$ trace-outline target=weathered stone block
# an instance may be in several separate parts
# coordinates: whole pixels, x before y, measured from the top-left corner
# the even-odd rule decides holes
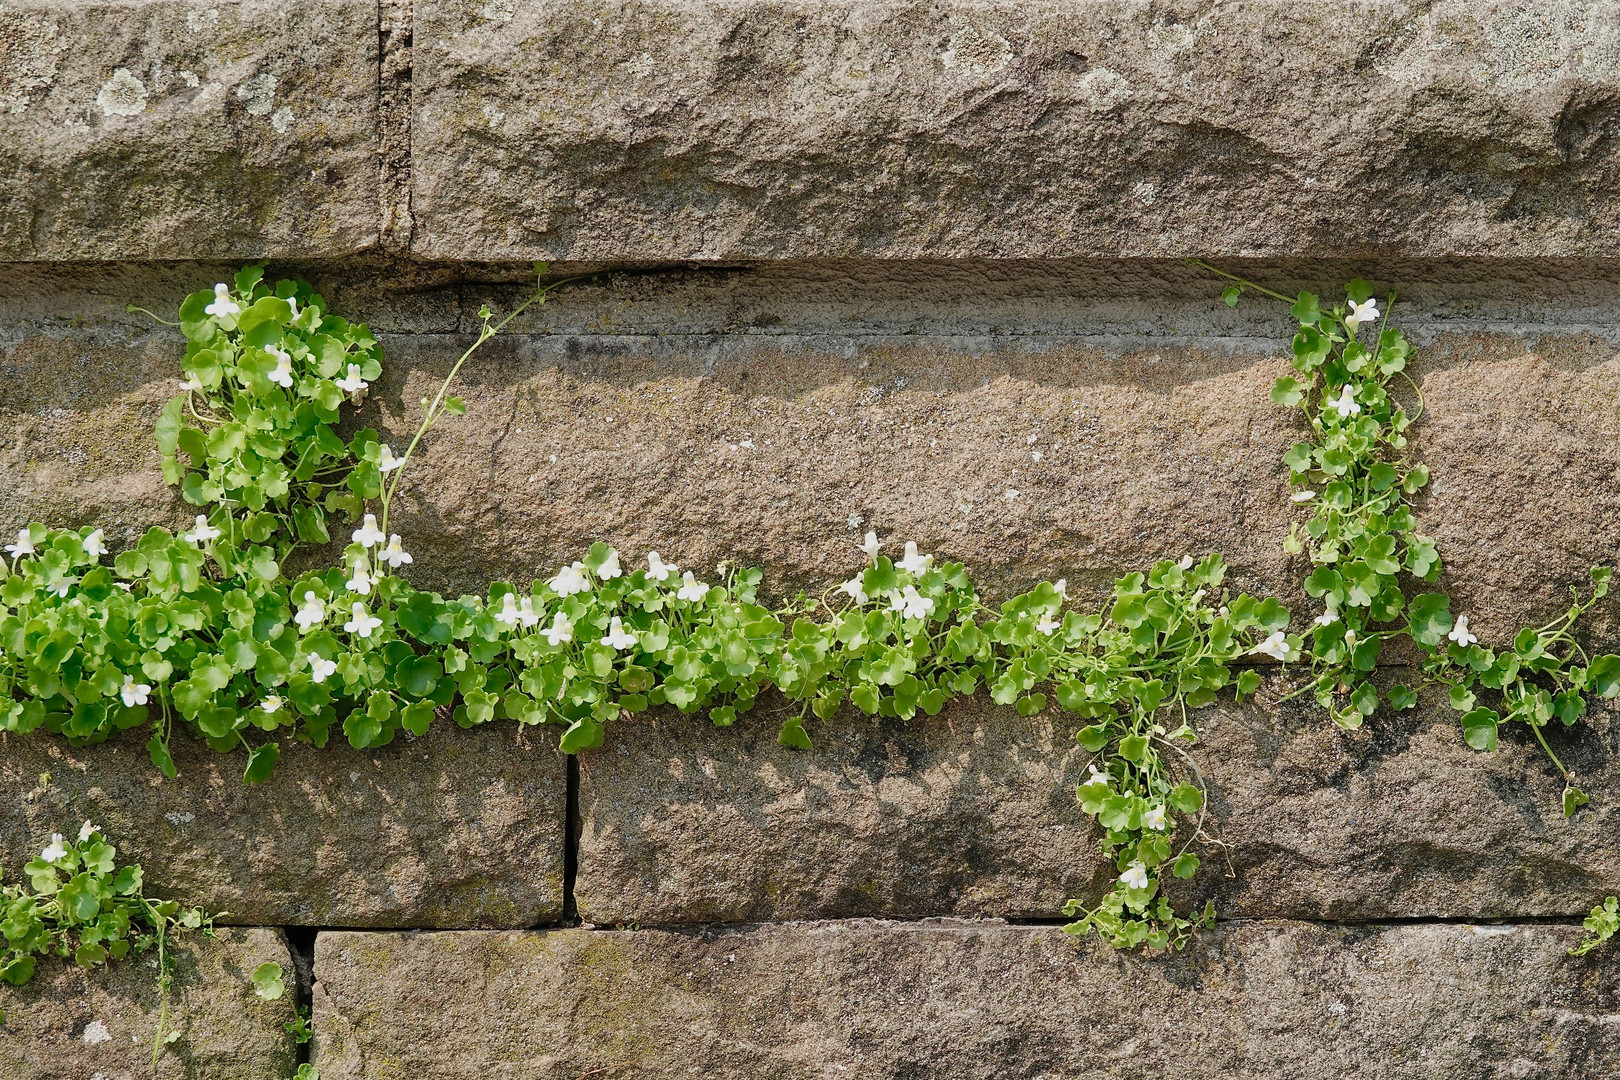
[[[1588,255],[1620,253],[1614,222],[1620,163],[1608,119],[1620,98],[1620,11],[1610,0],[1533,5],[1477,0],[1232,4],[1111,0],[1107,3],[877,0],[622,1],[427,0],[416,5],[412,135],[414,251],[429,258],[721,259],[837,256],[978,257],[1249,255]]]
[[[527,927],[557,919],[562,911],[566,760],[556,752],[556,734],[505,723],[464,730],[440,722],[421,740],[403,736],[387,747],[356,752],[339,738],[321,750],[283,738],[281,760],[269,782],[251,786],[241,782],[242,754],[216,755],[202,743],[180,735],[171,744],[180,776],[165,781],[151,764],[140,738],[75,749],[49,736],[3,737],[0,766],[0,866],[12,874],[56,832],[71,833],[87,817],[119,848],[119,861],[141,863],[150,892],[228,915],[222,921],[243,924],[406,927]]]
[[[1183,953],[1161,957],[1114,953],[1094,940],[1075,942],[1053,927],[937,922],[902,924],[856,921],[681,933],[567,930],[536,933],[321,934],[316,941],[315,1055],[323,1080],[441,1079],[475,1074],[540,1080],[595,1075],[728,1078],[913,1077],[1163,1077],[1304,1080],[1343,1076],[1413,1080],[1490,1076],[1599,1080],[1620,1070],[1620,1042],[1613,1037],[1618,968],[1596,954],[1576,961],[1564,952],[1580,935],[1574,927],[1434,925],[1336,928],[1297,923],[1231,923],[1206,933]]]
[[[176,0],[132,4],[91,0],[20,0],[0,10],[0,203],[0,258],[16,260],[228,258],[343,254],[375,245],[378,232],[377,89],[377,7],[359,0],[244,0],[228,3]]]
[[[192,931],[171,944],[176,967],[165,1031],[180,1031],[180,1039],[165,1046],[153,1070],[152,1053],[161,1018],[155,951],[88,972],[60,958],[42,961],[33,981],[18,989],[0,983],[0,1005],[6,1020],[0,1031],[0,1074],[11,1080],[132,1080],[149,1077],[174,1080],[286,1080],[296,1067],[295,1043],[282,1026],[294,1018],[293,961],[282,935],[274,930],[224,928],[212,940]],[[278,962],[286,973],[287,993],[269,1003],[256,997],[248,976],[264,962]]]
[[[809,726],[816,748],[803,752],[775,745],[776,723],[768,714],[741,718],[731,729],[715,729],[705,718],[664,715],[612,725],[605,747],[580,756],[581,833],[575,895],[580,917],[595,924],[665,924],[849,917],[991,916],[1054,919],[1066,898],[1095,899],[1118,872],[1098,855],[1094,824],[1075,805],[1074,788],[1091,756],[1071,742],[1078,722],[1063,713],[1027,719],[980,696],[908,722],[849,715]],[[1275,679],[1254,703],[1220,703],[1192,714],[1204,738],[1190,753],[1210,790],[1209,830],[1228,846],[1198,848],[1205,865],[1191,883],[1173,883],[1171,894],[1184,909],[1212,898],[1224,916],[1373,920],[1393,918],[1575,916],[1620,886],[1620,727],[1607,707],[1591,718],[1591,730],[1551,734],[1556,750],[1592,797],[1592,807],[1568,822],[1560,814],[1561,779],[1526,733],[1508,734],[1494,756],[1468,749],[1451,710],[1432,700],[1414,714],[1378,718],[1358,733],[1336,731],[1313,703],[1266,704],[1287,685]]]

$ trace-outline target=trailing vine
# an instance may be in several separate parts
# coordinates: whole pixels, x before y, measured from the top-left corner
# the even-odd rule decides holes
[[[343,439],[340,421],[382,374],[380,348],[367,328],[335,316],[303,280],[265,284],[260,266],[187,298],[180,309],[184,381],[156,424],[165,477],[202,513],[179,535],[158,527],[112,560],[101,529],[51,530],[36,522],[17,532],[0,586],[0,732],[53,731],[79,746],[144,726],[154,766],[174,777],[170,743],[178,727],[222,752],[245,751],[244,780],[261,783],[273,773],[284,737],[324,746],[336,730],[355,748],[375,748],[439,722],[559,724],[564,753],[599,746],[614,719],[666,705],[728,727],[771,687],[790,703],[779,742],[808,749],[811,719],[831,720],[843,706],[905,719],[981,689],[1026,717],[1055,704],[1087,721],[1075,738],[1094,757],[1076,794],[1118,876],[1096,905],[1070,900],[1071,933],[1097,932],[1116,946],[1179,947],[1215,913],[1179,914],[1163,893],[1166,876],[1191,877],[1204,830],[1205,784],[1182,746],[1196,737],[1187,714],[1230,686],[1241,697],[1260,687],[1259,672],[1233,664],[1254,653],[1290,664],[1310,653],[1308,690],[1344,728],[1374,715],[1381,697],[1368,678],[1386,641],[1405,635],[1425,651],[1425,673],[1450,687],[1469,745],[1490,750],[1500,721],[1544,724],[1579,720],[1587,693],[1620,694],[1620,656],[1587,657],[1568,629],[1608,586],[1608,571],[1595,571],[1592,597],[1558,622],[1520,634],[1511,653],[1482,649],[1442,593],[1407,594],[1409,581],[1434,582],[1442,567],[1433,541],[1420,534],[1407,500],[1427,483],[1427,469],[1407,457],[1409,418],[1396,392],[1421,393],[1403,370],[1412,349],[1359,281],[1350,284],[1347,304],[1325,308],[1308,292],[1292,299],[1234,277],[1228,303],[1249,288],[1288,302],[1299,322],[1293,353],[1298,376],[1277,380],[1271,399],[1302,414],[1309,436],[1286,454],[1295,500],[1312,513],[1284,542],[1314,564],[1304,588],[1325,607],[1306,634],[1289,634],[1290,614],[1275,600],[1226,593],[1220,555],[1170,561],[1120,579],[1100,612],[1075,610],[1060,579],[991,607],[980,600],[964,567],[867,533],[861,566],[825,594],[762,603],[760,569],[684,570],[652,551],[636,566],[602,542],[547,578],[452,598],[414,588],[400,571],[414,562],[389,515],[403,472],[441,416],[465,412],[450,386],[475,350],[557,287],[538,263],[535,292],[502,319],[482,308],[480,333],[451,369],[401,454],[369,427]],[[339,565],[287,574],[297,547],[326,543],[350,529]],[[1396,685],[1383,696],[1394,709],[1412,707],[1416,692]],[[1586,800],[1566,770],[1565,813]],[[1478,704],[1476,688],[1498,693],[1502,711]]]

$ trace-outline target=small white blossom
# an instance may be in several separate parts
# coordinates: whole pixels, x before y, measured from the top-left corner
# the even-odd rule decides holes
[[[556,646],[563,643],[572,641],[572,634],[573,624],[561,611],[555,613],[553,624],[541,632],[551,646]]]
[[[413,558],[409,553],[404,551],[401,545],[401,537],[397,534],[393,534],[390,538],[388,545],[378,556],[379,562],[385,562],[392,568],[397,570],[401,565],[408,565],[413,563]]]
[[[1469,631],[1467,615],[1458,615],[1453,628],[1447,636],[1453,642],[1462,648],[1477,643],[1478,638]]]
[[[519,613],[516,596],[510,592],[503,596],[501,610],[494,615],[495,621],[510,629],[518,623]]]
[[[15,544],[5,545],[5,550],[15,558],[36,554],[36,550],[31,540],[30,529],[24,528],[17,531]]]
[[[697,602],[705,599],[709,587],[705,584],[697,581],[691,571],[685,571],[682,577],[683,583],[677,593],[677,598],[684,601]]]
[[[267,376],[270,381],[284,388],[290,388],[293,384],[293,377],[290,354],[273,346],[267,346],[265,350],[268,354],[276,358],[277,362],[275,369]]]
[[[263,699],[260,704],[260,708],[267,714],[273,714],[280,710],[283,703],[282,699],[277,695],[272,694]]]
[[[1297,503],[1305,503],[1310,501],[1316,497],[1316,491],[1309,489],[1303,489],[1303,490],[1295,492],[1290,496],[1292,502]]]
[[[1036,628],[1038,632],[1044,635],[1052,635],[1062,628],[1062,623],[1054,618],[1052,614],[1046,612],[1037,624]]]
[[[133,676],[125,674],[123,686],[120,691],[120,697],[126,707],[131,708],[148,703],[151,689],[151,685],[135,682]]]
[[[862,549],[869,559],[874,559],[881,548],[881,545],[875,531],[869,530],[865,535],[863,542],[861,545]]]
[[[1314,626],[1323,627],[1331,625],[1339,621],[1340,616],[1336,609],[1330,606],[1312,622]]]
[[[304,595],[304,601],[295,614],[294,621],[300,628],[301,632],[307,633],[311,628],[324,622],[327,613],[325,605],[319,596],[313,591],[306,591]]]
[[[862,576],[857,575],[839,585],[837,590],[849,595],[859,606],[867,603],[869,599],[868,595],[865,591]]]
[[[240,314],[241,307],[230,298],[228,286],[224,283],[217,283],[214,288],[215,300],[205,307],[205,313],[216,318],[234,317]]]
[[[1154,805],[1143,814],[1142,821],[1144,828],[1155,831],[1164,831],[1166,827],[1166,814],[1163,805]]]
[[[1080,785],[1081,787],[1096,785],[1109,786],[1110,782],[1108,775],[1101,771],[1100,772],[1094,764],[1089,766],[1089,777]]]
[[[344,623],[343,629],[347,632],[356,634],[362,638],[369,638],[373,632],[381,627],[383,623],[381,619],[370,615],[362,603],[357,601],[352,604],[350,620]]]
[[[520,599],[518,618],[520,623],[526,628],[531,628],[540,622],[541,616],[535,609],[532,596],[525,596]]]
[[[1059,578],[1053,585],[1054,590],[1061,600],[1067,601],[1067,585],[1066,578]]]
[[[40,858],[47,862],[54,862],[63,858],[66,854],[65,838],[59,833],[52,833],[49,845],[41,851]]]
[[[610,548],[608,555],[597,574],[605,581],[614,579],[623,575],[617,550]]]
[[[1346,647],[1353,648],[1357,640],[1357,636],[1353,628],[1347,628],[1343,636]]]
[[[1262,654],[1270,656],[1279,661],[1290,662],[1294,657],[1283,631],[1274,631],[1266,639],[1252,648],[1250,654]]]
[[[1119,876],[1119,881],[1128,888],[1138,890],[1147,888],[1149,881],[1144,863],[1139,860],[1130,864],[1126,871]]]
[[[46,588],[48,592],[60,598],[65,598],[79,579],[75,577],[66,577],[49,584]]]
[[[933,562],[933,555],[919,555],[917,544],[913,541],[907,541],[904,550],[904,556],[900,562],[900,567],[914,575],[920,575],[926,572]]]
[[[570,566],[564,567],[548,583],[550,588],[560,597],[566,597],[590,590],[590,584],[586,576],[584,563],[576,561]]]
[[[381,444],[379,448],[377,466],[381,473],[388,473],[404,466],[405,460],[401,458],[396,458],[388,444]]]
[[[600,643],[616,650],[621,650],[631,648],[637,644],[637,638],[623,628],[622,621],[619,616],[613,616],[610,621],[609,633],[600,639]]]
[[[211,526],[204,515],[199,514],[195,516],[193,529],[181,535],[183,541],[194,543],[202,543],[212,541],[221,535],[221,531]]]
[[[354,562],[351,576],[345,584],[349,591],[362,596],[370,595],[375,579],[369,574],[364,558],[357,558]]]
[[[104,531],[98,527],[82,540],[82,546],[85,554],[94,559],[98,559],[107,554],[108,550],[104,542]]]
[[[679,568],[675,564],[665,563],[657,551],[649,551],[648,556],[649,569],[647,575],[651,579],[661,582],[665,581],[678,572]]]
[[[299,313],[298,308],[298,303],[296,297],[286,297],[285,300],[290,309],[290,319],[296,319]]]
[[[1349,300],[1349,314],[1343,319],[1347,329],[1353,336],[1360,324],[1377,321],[1380,316],[1377,306],[1377,298],[1371,298],[1360,304]]]
[[[360,365],[355,364],[348,364],[345,377],[334,380],[336,386],[347,394],[355,394],[368,388],[369,384],[362,378]]]
[[[322,683],[336,671],[337,666],[336,662],[328,660],[318,655],[310,655],[309,660],[312,681],[318,684]]]
[[[78,842],[83,843],[87,842],[93,834],[100,831],[99,826],[94,825],[91,820],[86,820],[82,825],[78,835]]]
[[[375,514],[364,514],[362,527],[352,532],[350,539],[368,549],[383,543],[388,537],[379,529]]]
[[[1327,407],[1337,412],[1342,419],[1361,413],[1361,405],[1356,401],[1353,386],[1347,383],[1342,388],[1341,396],[1337,399],[1329,402]]]
[[[891,609],[902,613],[902,619],[924,618],[933,612],[936,603],[933,599],[921,596],[913,585],[906,585],[903,591],[890,593]]]
[[[179,384],[179,389],[183,392],[187,392],[200,391],[204,389],[203,384],[194,376],[190,376]]]
[[[1191,555],[1185,555],[1177,563],[1178,568],[1184,571],[1191,569],[1195,561]]]

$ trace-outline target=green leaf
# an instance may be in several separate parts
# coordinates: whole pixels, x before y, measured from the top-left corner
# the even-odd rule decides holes
[[[1270,398],[1274,403],[1287,407],[1293,407],[1299,405],[1304,398],[1304,390],[1296,380],[1290,377],[1281,377],[1276,380],[1270,392]]]
[[[274,961],[268,961],[258,966],[249,977],[256,996],[267,1002],[280,999],[285,991],[284,972],[280,964]]]
[[[1109,741],[1109,735],[1106,727],[1101,725],[1092,725],[1080,729],[1076,734],[1076,740],[1083,748],[1092,753],[1100,753]]]
[[[446,397],[444,404],[445,410],[453,415],[459,416],[464,415],[466,411],[466,407],[462,398],[454,396]]]
[[[1450,597],[1444,594],[1421,594],[1414,598],[1408,608],[1408,630],[1412,637],[1421,644],[1435,647],[1444,639],[1452,627],[1452,617],[1450,611]]]
[[[1602,698],[1613,698],[1620,694],[1620,655],[1606,654],[1594,659],[1588,667],[1588,686]]]
[[[1480,706],[1468,712],[1461,719],[1465,742],[1475,750],[1489,752],[1497,748],[1498,725],[1499,715],[1493,710]]]
[[[1573,786],[1567,786],[1563,794],[1563,811],[1566,818],[1572,817],[1576,810],[1587,804],[1589,800],[1587,795]]]
[[[1373,285],[1364,279],[1358,277],[1347,284],[1346,291],[1348,299],[1358,304],[1363,303],[1373,295]]]
[[[1133,762],[1141,762],[1146,754],[1148,745],[1148,740],[1146,736],[1132,735],[1121,740],[1118,749],[1119,756]]]
[[[1418,695],[1414,691],[1402,684],[1396,684],[1388,690],[1386,697],[1391,707],[1398,711],[1414,707],[1418,701]]]
[[[1291,308],[1291,312],[1295,319],[1304,325],[1314,325],[1320,320],[1321,314],[1319,306],[1319,298],[1314,294],[1307,291],[1302,291]]]
[[[1376,687],[1370,682],[1363,682],[1352,692],[1350,701],[1351,707],[1365,717],[1370,717],[1376,712],[1379,696]]]
[[[279,757],[279,744],[272,742],[250,749],[243,779],[247,783],[261,783],[269,778]]]
[[[166,778],[173,779],[177,776],[177,771],[166,744],[159,735],[153,735],[146,744],[152,762]]]
[[[160,452],[166,456],[172,456],[175,452],[182,423],[182,412],[184,405],[184,395],[172,398],[168,401],[157,419],[154,431]]]
[[[1201,809],[1204,803],[1204,797],[1201,790],[1194,784],[1183,782],[1169,792],[1167,798],[1171,805],[1183,813],[1192,814]]]
[[[1222,299],[1228,307],[1236,307],[1242,294],[1242,289],[1235,285],[1228,285],[1223,290],[1222,294]]]
[[[779,732],[778,743],[784,746],[805,750],[812,750],[812,743],[799,718],[791,718],[782,724]]]
[[[1199,865],[1199,858],[1189,851],[1178,856],[1173,865],[1173,875],[1179,879],[1188,879],[1194,876]]]

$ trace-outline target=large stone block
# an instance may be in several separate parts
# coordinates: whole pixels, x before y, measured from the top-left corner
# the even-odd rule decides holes
[[[421,0],[416,6],[412,133],[414,250],[425,257],[662,260],[866,256],[889,258],[1238,255],[1588,255],[1620,253],[1615,214],[1620,165],[1612,120],[1620,93],[1620,10],[1609,0],[1531,5],[1477,0],[1230,4],[1138,1],[875,0],[654,0]]]
[[[526,927],[556,920],[562,913],[567,761],[557,753],[555,733],[506,723],[464,730],[440,722],[421,740],[403,736],[386,747],[356,752],[340,739],[322,750],[282,738],[282,756],[273,776],[261,786],[241,782],[242,754],[218,755],[183,735],[171,742],[180,777],[165,781],[151,764],[140,738],[75,749],[47,735],[0,736],[0,865],[11,875],[56,832],[70,833],[90,818],[119,849],[119,861],[141,863],[151,893],[228,914],[221,921],[243,924],[403,927]]]
[[[0,1031],[0,1074],[11,1080],[136,1080],[286,1080],[295,1069],[296,1045],[283,1026],[294,1018],[293,959],[282,935],[274,930],[225,928],[212,939],[193,931],[170,943],[175,970],[165,1031],[179,1031],[180,1039],[164,1047],[153,1069],[153,1043],[159,1032],[161,1007],[155,952],[86,972],[62,958],[42,961],[32,982],[18,989],[0,983],[0,1007],[6,1019]],[[287,993],[269,1003],[257,997],[248,976],[266,961],[279,963],[286,974]]]
[[[1331,927],[1297,923],[1232,923],[1204,934],[1183,953],[1163,957],[1113,953],[1095,941],[1075,942],[1053,927],[937,922],[902,924],[856,921],[681,933],[567,930],[538,933],[320,934],[316,944],[315,1060],[324,1080],[447,1079],[469,1075],[545,1080],[589,1076],[744,1078],[905,1077],[1140,1077],[1413,1080],[1498,1076],[1545,1080],[1601,1080],[1620,1071],[1620,1041],[1613,1036],[1618,967],[1598,954],[1574,961],[1564,954],[1579,932],[1573,927],[1435,925]]]
[[[164,0],[136,4],[95,0],[13,0],[0,10],[0,211],[0,260],[232,258],[339,255],[374,246],[379,230],[377,129],[377,6],[360,0]]]
[[[575,896],[580,917],[592,923],[652,925],[848,917],[997,916],[1051,920],[1070,896],[1094,902],[1118,871],[1098,854],[1095,826],[1077,807],[1073,789],[1092,758],[1071,741],[1078,722],[1060,713],[1027,719],[980,696],[906,722],[849,715],[809,726],[816,748],[803,752],[775,745],[776,723],[766,712],[718,730],[702,717],[656,716],[610,726],[606,745],[580,756],[580,840]],[[1509,734],[1493,756],[1468,749],[1450,709],[1430,700],[1415,715],[1381,716],[1357,733],[1338,732],[1312,703],[1269,704],[1288,684],[1274,679],[1252,703],[1221,702],[1192,714],[1203,738],[1190,752],[1210,791],[1209,830],[1227,846],[1197,848],[1205,863],[1191,883],[1172,882],[1172,896],[1183,910],[1213,898],[1222,915],[1367,921],[1393,918],[1575,916],[1620,886],[1620,710],[1602,709],[1577,733],[1551,733],[1556,750],[1592,797],[1592,807],[1566,822],[1560,811],[1561,779],[1527,733]]]

